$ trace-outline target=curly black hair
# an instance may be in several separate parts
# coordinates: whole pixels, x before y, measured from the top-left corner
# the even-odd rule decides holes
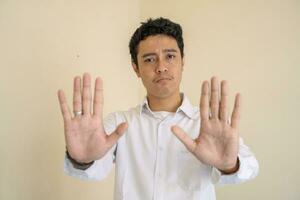
[[[170,19],[160,17],[155,19],[149,18],[146,22],[142,22],[140,27],[136,29],[136,30],[132,36],[129,43],[129,47],[131,56],[131,61],[138,66],[137,55],[137,48],[140,42],[141,41],[145,39],[149,36],[151,36],[161,34],[169,36],[174,38],[175,39],[180,50],[181,56],[182,58],[184,55],[184,44],[182,34],[182,29],[180,25],[171,21]]]

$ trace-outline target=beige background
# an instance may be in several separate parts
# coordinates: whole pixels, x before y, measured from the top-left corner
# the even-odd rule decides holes
[[[231,86],[231,96],[238,91],[242,93],[244,102],[242,117],[241,134],[245,141],[255,154],[260,163],[260,174],[255,180],[241,185],[217,188],[218,200],[237,199],[250,200],[254,199],[293,200],[300,200],[299,144],[300,136],[299,120],[300,74],[300,0],[275,1],[232,1],[200,1],[116,0],[80,1],[0,0],[0,65],[1,69],[0,100],[1,115],[0,120],[0,200],[11,200],[93,199],[113,199],[113,170],[108,178],[100,182],[85,182],[66,176],[63,172],[64,143],[63,126],[56,94],[59,87],[64,89],[71,104],[72,90],[72,77],[89,71],[93,76],[102,76],[104,80],[105,94],[105,113],[127,109],[139,103],[145,93],[143,87],[131,69],[128,48],[129,38],[139,23],[149,17],[164,16],[180,23],[184,30],[186,61],[182,84],[182,88],[194,104],[198,104],[201,82],[215,75],[228,80]]]

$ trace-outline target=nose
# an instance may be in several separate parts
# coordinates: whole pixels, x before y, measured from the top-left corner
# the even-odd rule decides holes
[[[157,66],[155,70],[155,72],[159,74],[163,72],[167,72],[168,70],[166,63],[162,62],[164,61],[160,59],[157,64]]]

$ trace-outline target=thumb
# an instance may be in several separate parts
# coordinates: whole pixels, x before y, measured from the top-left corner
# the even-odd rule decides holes
[[[196,146],[196,145],[195,141],[188,136],[183,129],[176,125],[175,125],[171,127],[171,130],[176,137],[184,144],[189,151],[193,152]]]
[[[128,123],[124,122],[124,123],[119,124],[114,132],[112,132],[109,136],[108,134],[107,139],[109,146],[113,146],[122,135],[124,134],[128,127]]]

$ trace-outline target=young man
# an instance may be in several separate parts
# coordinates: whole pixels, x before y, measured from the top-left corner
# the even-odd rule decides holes
[[[83,85],[81,93],[81,77],[74,77],[73,118],[67,104],[63,91],[59,90],[58,95],[64,121],[65,136],[67,151],[65,162],[65,170],[69,175],[85,179],[94,179],[101,180],[107,176],[115,162],[115,185],[114,200],[139,200],[192,200],[196,199],[215,200],[215,184],[231,184],[240,183],[254,178],[258,172],[258,163],[253,155],[239,137],[239,125],[241,98],[238,93],[235,99],[234,108],[230,117],[227,108],[228,85],[226,81],[219,83],[217,78],[213,77],[210,83],[206,80],[202,85],[200,108],[191,105],[187,97],[179,90],[184,64],[184,45],[180,25],[162,17],[154,20],[150,19],[139,27],[132,36],[129,47],[132,59],[132,66],[136,74],[142,81],[147,91],[147,96],[141,104],[127,111],[111,113],[106,119],[102,121],[103,97],[102,80],[98,77],[95,82],[93,109],[91,107],[91,79],[89,74],[83,74]]]

